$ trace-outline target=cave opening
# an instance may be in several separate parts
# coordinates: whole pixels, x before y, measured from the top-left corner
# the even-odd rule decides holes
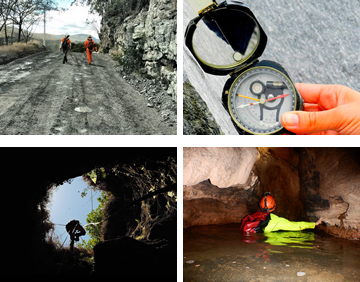
[[[88,184],[84,181],[82,176],[78,176],[67,181],[59,187],[54,187],[47,192],[50,193],[49,200],[46,206],[49,212],[49,220],[55,227],[47,233],[47,241],[55,241],[62,244],[65,240],[64,246],[68,246],[70,242],[70,239],[66,231],[65,226],[70,220],[74,219],[79,220],[81,227],[87,224],[86,218],[91,211],[97,209],[100,202],[96,199],[101,196],[101,192],[91,189],[89,192]],[[85,236],[79,237],[87,242],[90,239],[88,231]]]
[[[360,263],[358,258],[360,254],[359,209],[357,204],[360,199],[359,189],[360,177],[360,148],[213,148],[183,148],[183,256],[184,281],[281,281],[290,281],[302,275],[310,281],[335,281],[355,281],[360,279]],[[265,192],[270,192],[276,202],[276,207],[272,214],[294,222],[304,221],[312,224],[311,228],[297,231],[281,230],[274,232],[246,233],[241,231],[241,222],[248,214],[252,214],[260,210],[259,203]],[[315,227],[315,221],[321,218],[322,223]]]
[[[27,260],[23,267],[24,272],[51,274],[70,274],[133,273],[140,270],[150,272],[161,272],[176,276],[176,252],[177,226],[176,221],[177,199],[177,169],[176,148],[32,148],[27,150],[21,148],[23,172],[22,177],[14,184],[20,192],[19,196],[24,199],[24,210],[25,222],[23,228],[25,238],[29,238],[30,243],[24,250]],[[90,221],[102,223],[89,226],[89,220],[80,219],[82,226],[98,228],[100,242],[90,249],[75,245],[73,253],[69,249],[67,237],[63,244],[62,237],[57,244],[49,243],[49,234],[54,228],[54,224],[66,224],[69,220],[78,219],[77,215],[83,208],[87,214],[91,210],[91,206],[87,207],[92,190],[93,198],[104,194],[108,197],[102,209],[103,214],[95,216]],[[57,190],[71,193],[59,201],[66,202],[60,209],[66,209],[62,213],[68,220],[60,222],[52,221],[47,207],[54,187],[61,187]],[[60,162],[57,160],[64,160],[64,156],[74,156],[79,154],[83,157]],[[88,187],[88,195],[84,198],[80,198],[84,187]],[[17,174],[13,169],[8,169],[9,179]],[[70,204],[70,210],[65,208],[66,204]],[[28,182],[35,177],[37,182]],[[63,226],[62,233],[67,235]],[[94,205],[94,211],[98,208]]]

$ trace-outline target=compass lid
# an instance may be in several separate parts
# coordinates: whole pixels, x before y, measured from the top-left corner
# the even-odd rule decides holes
[[[185,35],[185,43],[197,61],[205,72],[217,75],[226,75],[241,67],[254,61],[261,56],[265,48],[267,40],[267,36],[251,11],[248,6],[241,2],[236,0],[227,0],[219,4],[214,3],[199,12],[199,16],[189,22]]]

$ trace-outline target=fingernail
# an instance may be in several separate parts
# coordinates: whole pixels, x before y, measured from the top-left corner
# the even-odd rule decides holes
[[[283,116],[283,120],[286,126],[297,126],[299,122],[299,118],[297,114],[287,113],[286,112]]]

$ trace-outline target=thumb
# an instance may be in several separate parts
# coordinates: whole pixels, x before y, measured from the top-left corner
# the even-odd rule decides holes
[[[281,118],[282,125],[288,130],[293,132],[297,134],[309,134],[326,131],[335,130],[335,132],[338,128],[337,126],[341,118],[338,115],[336,110],[327,110],[329,111],[309,112],[300,111],[284,113]]]

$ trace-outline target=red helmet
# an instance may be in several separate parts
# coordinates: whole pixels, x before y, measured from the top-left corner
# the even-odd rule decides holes
[[[261,200],[259,204],[261,210],[265,212],[273,212],[275,210],[276,204],[274,199],[270,194],[270,192],[266,192],[265,191],[264,196]]]

